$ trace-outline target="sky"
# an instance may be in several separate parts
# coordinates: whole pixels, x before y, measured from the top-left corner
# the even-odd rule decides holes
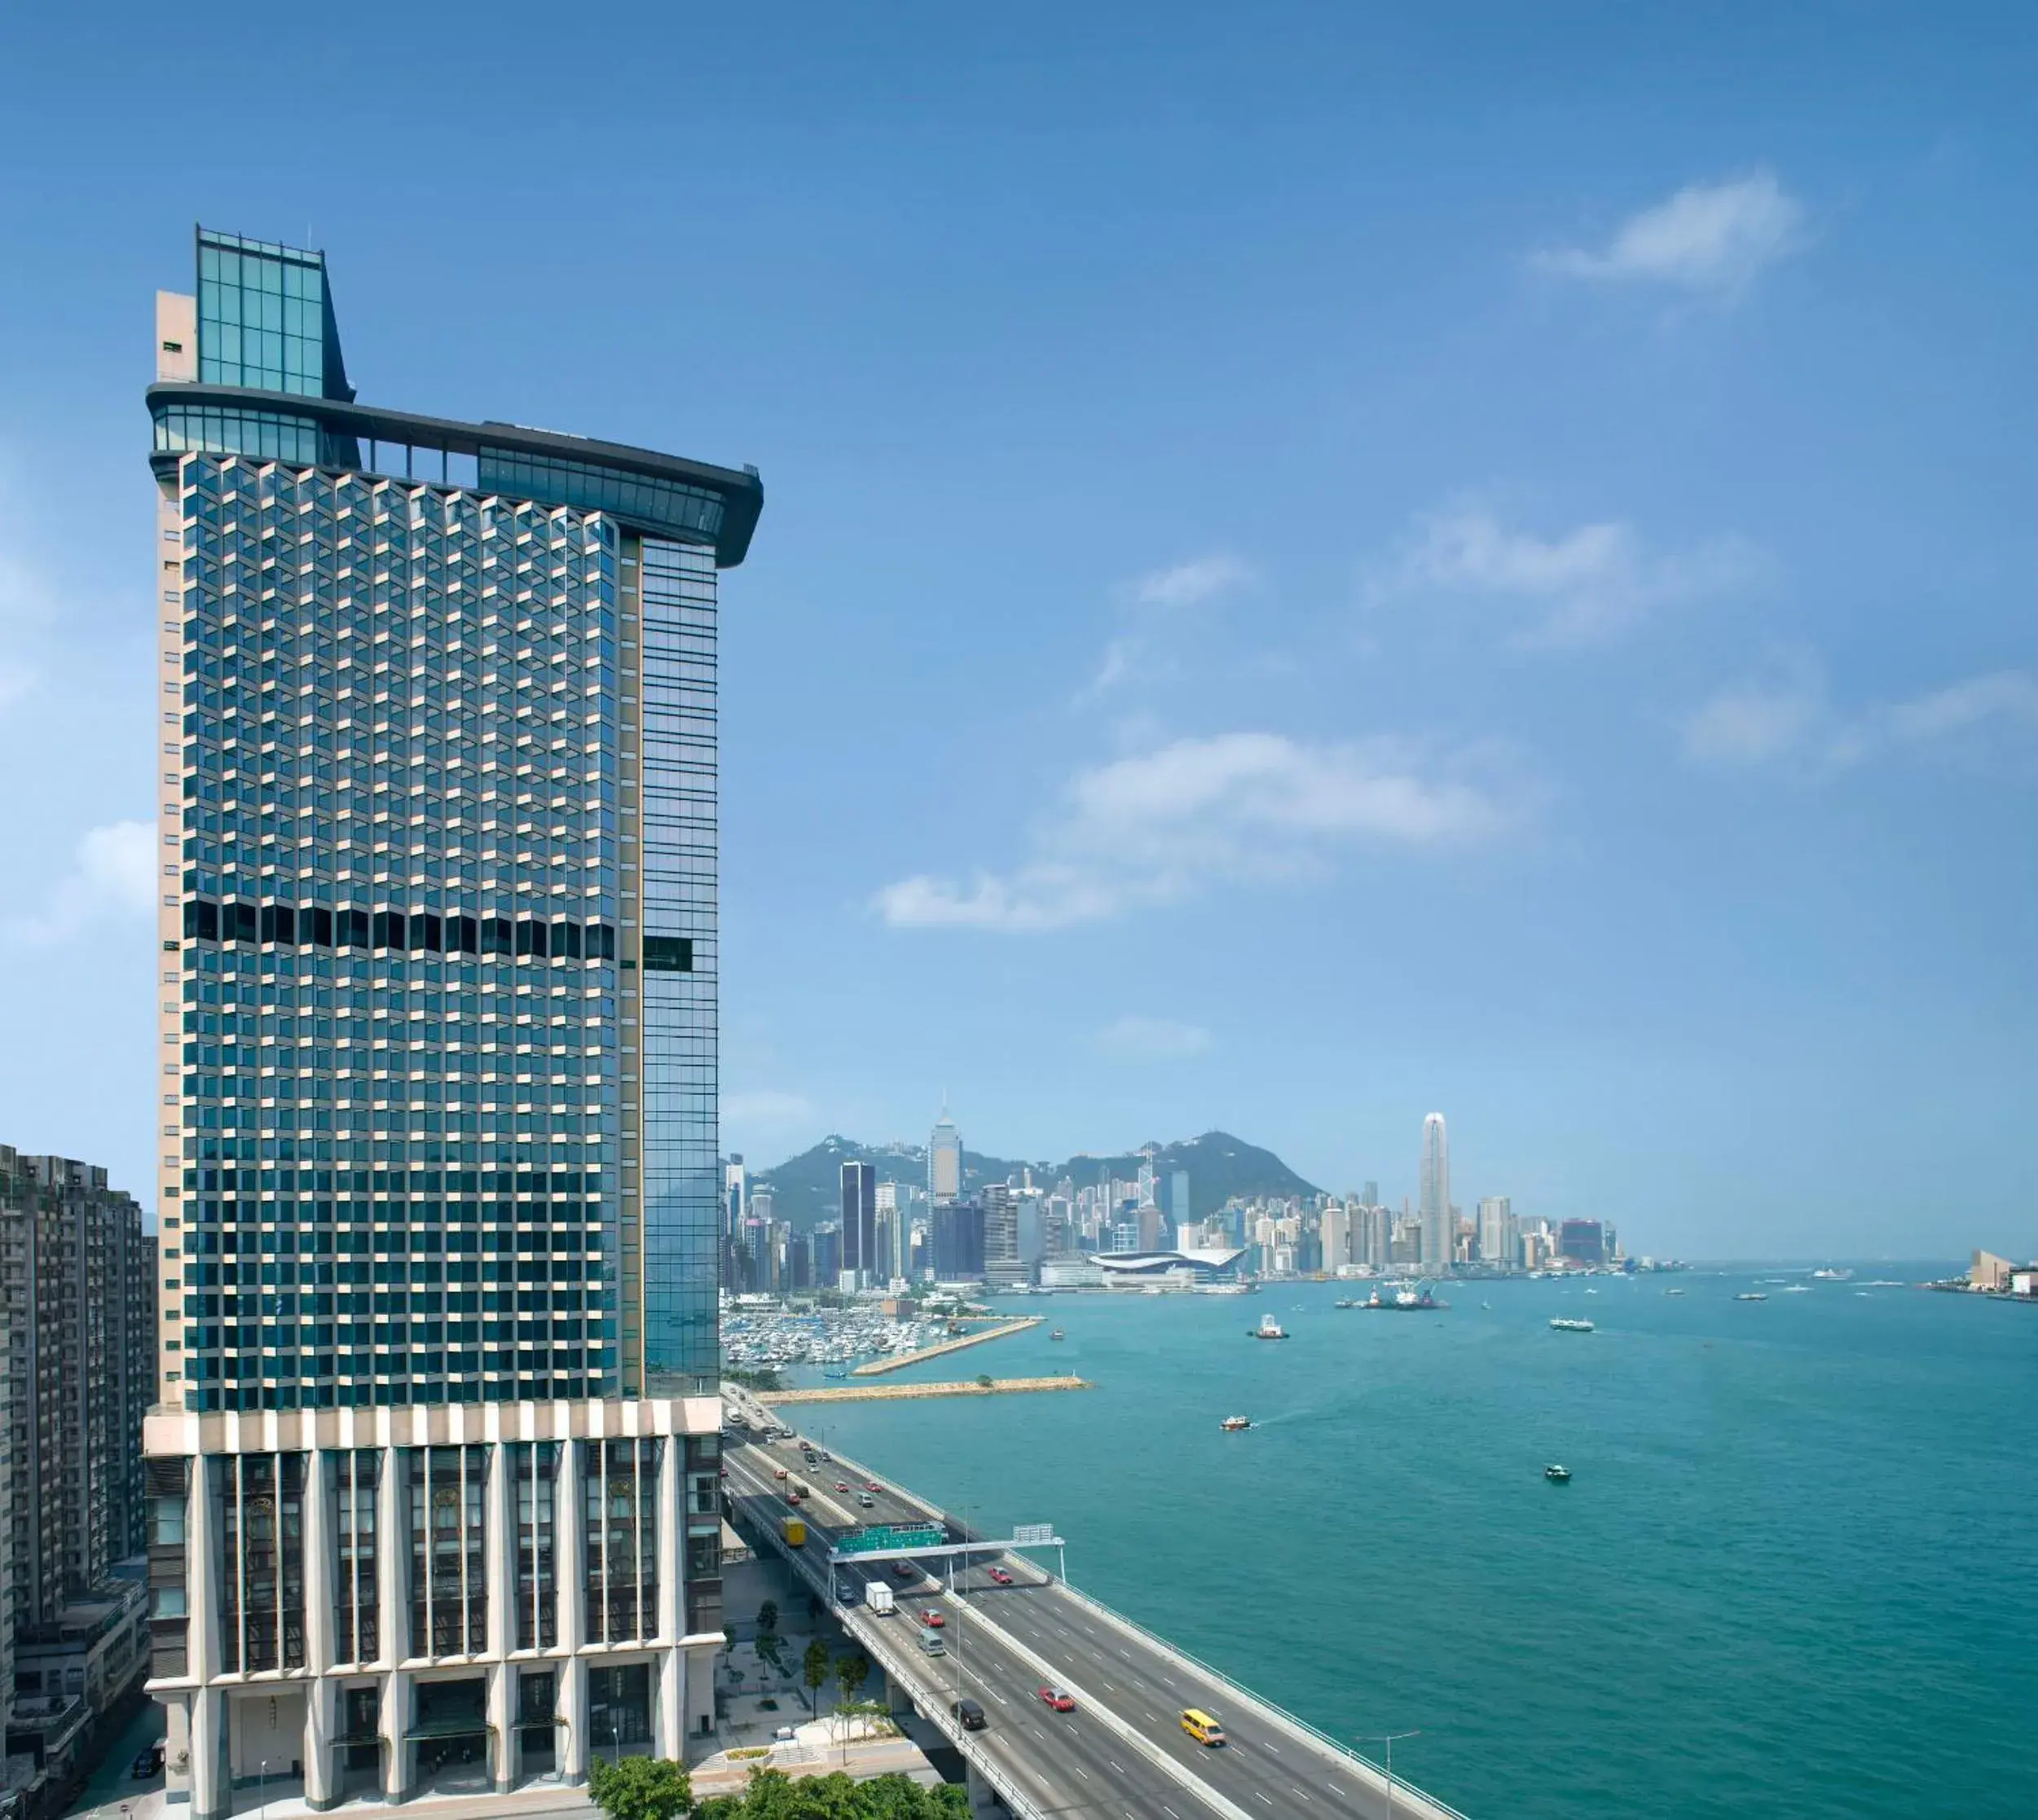
[[[2038,12],[2006,6],[1060,6],[463,7],[207,16],[119,7],[10,8],[0,31],[0,1141],[99,1160],[147,1200],[155,1137],[151,488],[145,464],[152,292],[191,288],[192,222],[326,249],[350,376],[367,402],[563,428],[763,471],[767,503],[750,557],[722,578],[724,1144],[767,1164],[830,1133],[922,1141],[945,1099],[973,1149],[1044,1158],[1228,1129],[1327,1187],[1413,1194],[1424,1114],[1450,1119],[1455,1198],[1615,1220],[1631,1251],[1701,1257],[2038,1254],[2033,925],[2038,907],[2038,517],[2030,508],[2038,310]]]

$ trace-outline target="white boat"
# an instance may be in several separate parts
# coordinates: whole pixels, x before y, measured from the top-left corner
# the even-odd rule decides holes
[[[1765,1302],[1768,1298],[1765,1293],[1755,1291],[1744,1291],[1737,1294],[1735,1298],[1737,1301],[1750,1302]]]
[[[1842,1267],[1826,1267],[1814,1270],[1811,1273],[1813,1281],[1846,1281],[1852,1279],[1854,1273],[1851,1268]]]
[[[1241,1416],[1233,1416],[1225,1418],[1221,1423],[1221,1429],[1226,1432],[1239,1431],[1248,1429],[1252,1425],[1249,1418]]]
[[[1595,1325],[1591,1320],[1562,1317],[1552,1317],[1548,1323],[1552,1330],[1565,1332],[1578,1332],[1589,1333],[1596,1330]]]
[[[1250,1331],[1250,1336],[1261,1340],[1282,1340],[1288,1337],[1285,1330],[1281,1327],[1274,1316],[1270,1312],[1262,1315],[1258,1328]]]

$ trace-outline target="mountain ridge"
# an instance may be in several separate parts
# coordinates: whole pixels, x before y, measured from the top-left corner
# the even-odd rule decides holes
[[[879,1181],[896,1180],[925,1187],[925,1147],[900,1143],[869,1146],[839,1133],[831,1133],[803,1152],[750,1175],[751,1185],[772,1188],[775,1215],[802,1232],[839,1215],[839,1167],[852,1160],[870,1163]],[[1191,1217],[1204,1219],[1234,1198],[1285,1198],[1321,1192],[1271,1152],[1220,1130],[1154,1146],[1155,1169],[1164,1179],[1177,1168],[1189,1172]],[[1109,1177],[1128,1180],[1135,1178],[1142,1158],[1138,1150],[1100,1154],[1078,1153],[1061,1162],[1000,1158],[964,1148],[962,1184],[966,1195],[1031,1168],[1037,1184],[1050,1188],[1067,1176],[1079,1190]]]

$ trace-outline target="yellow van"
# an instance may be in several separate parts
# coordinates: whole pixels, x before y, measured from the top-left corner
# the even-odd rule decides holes
[[[1198,1742],[1206,1746],[1222,1746],[1226,1741],[1221,1726],[1216,1717],[1199,1709],[1191,1708],[1183,1710],[1180,1715],[1180,1722],[1184,1731]]]

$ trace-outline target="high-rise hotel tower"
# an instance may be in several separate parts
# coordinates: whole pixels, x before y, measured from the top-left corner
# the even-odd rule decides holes
[[[146,1421],[155,1695],[167,1707],[170,1800],[209,1820],[300,1781],[311,1805],[583,1774],[592,1752],[673,1754],[713,1723],[711,1662],[720,1643],[716,1295],[721,1189],[716,1121],[716,570],[742,561],[762,503],[757,474],[507,424],[456,422],[360,405],[346,379],[322,255],[200,230],[195,295],[158,294],[153,416],[161,649],[161,1405]]]

